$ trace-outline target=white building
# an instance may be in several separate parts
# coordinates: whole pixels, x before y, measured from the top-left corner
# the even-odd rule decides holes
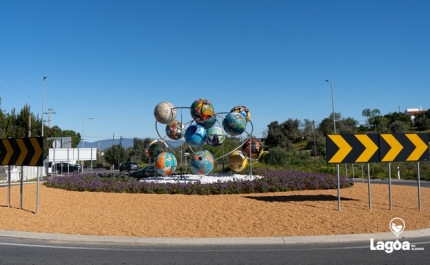
[[[418,114],[423,113],[423,114],[427,112],[427,110],[422,110],[422,109],[421,105],[419,108],[407,108],[404,113],[405,115],[409,115],[410,116],[412,121],[414,121],[414,119]]]

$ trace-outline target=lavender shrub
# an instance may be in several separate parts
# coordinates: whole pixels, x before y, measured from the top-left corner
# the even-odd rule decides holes
[[[76,191],[105,192],[126,193],[171,194],[206,195],[256,193],[302,190],[333,189],[337,189],[337,176],[321,173],[302,172],[289,170],[255,169],[253,173],[263,177],[250,180],[238,180],[205,184],[198,182],[182,182],[170,183],[142,182],[130,177],[126,174],[99,173],[95,174],[93,173],[75,174],[67,176],[56,176],[47,178],[43,185],[50,187]],[[340,177],[340,188],[352,187],[353,183],[351,179],[344,177]]]

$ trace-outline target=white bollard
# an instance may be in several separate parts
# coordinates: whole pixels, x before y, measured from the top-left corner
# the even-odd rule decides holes
[[[400,179],[400,171],[399,167],[397,167],[398,173],[398,179]]]

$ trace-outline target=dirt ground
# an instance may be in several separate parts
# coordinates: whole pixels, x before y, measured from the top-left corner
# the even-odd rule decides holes
[[[430,227],[430,189],[421,188],[421,210],[418,210],[418,187],[392,186],[392,195],[393,209],[389,211],[389,185],[371,184],[372,210],[369,209],[368,184],[356,183],[352,188],[341,189],[341,211],[338,210],[337,190],[326,190],[230,195],[164,195],[79,192],[50,188],[40,185],[39,213],[36,214],[36,184],[27,184],[23,186],[21,207],[20,185],[11,187],[10,207],[8,207],[7,187],[0,188],[0,229],[35,232],[93,235],[152,237],[181,237],[198,238],[221,237],[266,237],[323,235],[389,232],[389,221],[396,216],[405,220],[407,230],[412,230]]]

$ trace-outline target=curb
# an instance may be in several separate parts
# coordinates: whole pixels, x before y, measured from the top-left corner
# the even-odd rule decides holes
[[[137,237],[107,236],[97,236],[75,235],[64,234],[44,233],[26,232],[6,230],[0,230],[0,237],[46,240],[53,241],[105,243],[130,244],[143,245],[147,244],[156,245],[259,245],[263,244],[268,245],[284,245],[295,244],[318,243],[358,242],[368,241],[372,238],[376,240],[395,240],[396,236],[389,232],[362,234],[332,235],[328,236],[313,236],[257,237],[231,238],[162,238],[155,237],[151,238]],[[430,236],[430,228],[425,229],[405,231],[401,234],[401,239],[407,239],[425,237]]]

